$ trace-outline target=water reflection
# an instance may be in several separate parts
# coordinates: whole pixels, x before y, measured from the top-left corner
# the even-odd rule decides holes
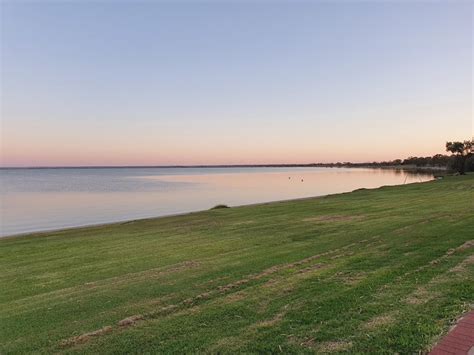
[[[177,169],[149,168],[147,169],[43,169],[39,170],[9,169],[0,170],[1,196],[1,235],[7,235],[26,232],[149,217],[207,209],[217,204],[223,203],[232,206],[245,204],[323,195],[351,191],[358,188],[372,188],[382,186],[426,181],[432,179],[432,174],[398,170],[349,168],[215,168],[209,169],[197,168]]]

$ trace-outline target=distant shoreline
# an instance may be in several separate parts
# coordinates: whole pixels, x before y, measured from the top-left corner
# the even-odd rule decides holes
[[[448,170],[448,167],[438,166],[426,166],[404,165],[374,165],[371,163],[330,163],[326,164],[318,163],[313,163],[309,164],[249,164],[227,165],[167,165],[119,166],[42,166],[20,167],[0,167],[0,170],[25,169],[23,170],[32,169],[129,169],[158,168],[165,169],[182,168],[186,169],[191,168],[262,168],[282,168],[305,167],[338,168],[361,168],[384,169],[417,170],[444,171]]]

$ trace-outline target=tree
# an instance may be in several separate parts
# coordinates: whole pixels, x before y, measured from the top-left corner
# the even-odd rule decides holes
[[[461,175],[465,174],[465,169],[466,161],[472,154],[473,145],[473,141],[466,141],[462,142],[446,142],[446,151],[451,152],[455,157],[454,163],[454,167]]]

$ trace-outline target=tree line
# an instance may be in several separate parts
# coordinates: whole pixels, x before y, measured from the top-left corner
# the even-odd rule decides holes
[[[470,171],[474,172],[474,141],[465,141],[463,142],[447,142],[445,146],[446,152],[452,153],[450,155],[444,154],[436,154],[432,156],[420,157],[413,156],[405,159],[397,159],[389,161],[360,163],[342,162],[326,164],[320,163],[312,164],[313,166],[336,167],[398,167],[402,168],[406,167],[427,168],[439,168],[446,169],[463,174]]]

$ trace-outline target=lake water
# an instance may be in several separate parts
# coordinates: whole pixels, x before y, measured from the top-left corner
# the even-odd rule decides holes
[[[30,232],[174,214],[208,209],[218,204],[226,204],[230,206],[323,195],[351,191],[358,188],[373,188],[381,186],[425,181],[433,178],[432,174],[417,174],[393,170],[333,168],[86,168],[68,169],[0,169],[1,204],[0,209],[1,236]]]

